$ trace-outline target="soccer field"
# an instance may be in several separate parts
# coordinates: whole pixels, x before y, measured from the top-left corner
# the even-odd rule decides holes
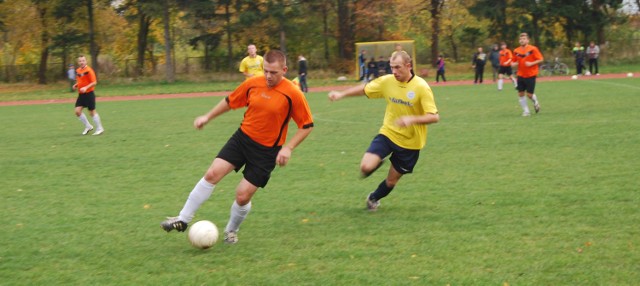
[[[72,104],[59,104],[0,107],[0,215],[4,229],[0,235],[0,285],[531,285],[636,285],[640,279],[640,186],[638,182],[640,169],[640,78],[538,83],[536,92],[541,103],[542,113],[523,119],[514,90],[497,91],[492,83],[479,86],[432,86],[442,121],[429,127],[429,139],[413,174],[405,176],[376,213],[365,211],[365,197],[385,177],[388,164],[367,179],[359,179],[359,161],[382,122],[385,102],[361,97],[330,103],[324,93],[308,94],[316,128],[294,152],[289,166],[275,170],[268,185],[254,196],[253,209],[242,226],[236,246],[219,243],[205,252],[190,246],[185,233],[165,233],[158,224],[167,216],[177,216],[188,194],[227,139],[238,128],[244,110],[233,111],[218,118],[200,132],[192,127],[193,119],[215,105],[221,97],[127,101],[97,102],[106,131],[102,136],[81,136],[82,126],[74,116]],[[193,221],[208,219],[224,229],[240,174],[231,173],[219,185]]]

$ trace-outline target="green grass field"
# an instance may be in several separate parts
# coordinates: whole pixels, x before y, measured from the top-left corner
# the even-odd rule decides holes
[[[640,196],[639,191],[640,147],[640,78],[546,82],[536,87],[543,112],[523,119],[514,91],[495,92],[495,86],[433,86],[442,121],[429,129],[429,139],[414,173],[405,177],[375,213],[364,211],[364,198],[384,177],[388,166],[365,180],[358,179],[359,160],[382,122],[385,102],[361,97],[330,103],[323,92],[307,95],[317,124],[314,131],[294,153],[289,166],[275,170],[269,185],[254,196],[253,209],[241,228],[238,245],[217,244],[206,252],[190,247],[185,233],[165,233],[158,224],[167,216],[174,216],[219,149],[238,126],[244,111],[228,112],[199,132],[192,128],[193,118],[209,110],[220,98],[169,99],[145,101],[98,102],[98,108],[107,131],[101,136],[81,136],[82,126],[74,116],[72,104],[0,107],[0,182],[0,215],[4,229],[0,235],[0,285],[549,285],[636,285],[640,279]],[[240,175],[232,174],[223,180],[195,218],[211,220],[223,229]]]

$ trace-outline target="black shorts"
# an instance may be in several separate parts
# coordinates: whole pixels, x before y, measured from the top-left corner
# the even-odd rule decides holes
[[[500,66],[498,73],[500,74],[504,74],[509,75],[509,76],[513,74],[511,66]]]
[[[82,94],[82,93],[78,95],[75,105],[75,107],[79,107],[80,106],[88,108],[88,110],[95,110],[96,103],[95,96],[94,92],[93,91],[86,93]]]
[[[282,146],[272,147],[268,147],[261,145],[250,138],[239,129],[232,136],[219,152],[217,157],[233,164],[237,173],[244,165],[243,175],[245,179],[252,184],[258,187],[265,187],[276,164],[276,157]]]
[[[379,133],[372,141],[366,152],[375,154],[384,159],[386,157],[391,153],[390,161],[397,171],[402,174],[412,173],[414,167],[418,160],[420,150],[412,150],[401,147],[392,142],[389,138]]]
[[[525,91],[530,94],[534,94],[536,82],[536,78],[535,76],[533,77],[525,78],[518,76],[517,79],[517,89],[520,93]]]

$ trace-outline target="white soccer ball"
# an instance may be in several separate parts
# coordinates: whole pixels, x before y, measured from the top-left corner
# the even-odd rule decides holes
[[[573,80],[579,79],[578,78],[578,76],[576,75],[574,75],[570,78]]]
[[[588,71],[586,72],[585,73],[586,76],[590,76],[592,74]]]
[[[188,233],[188,238],[190,242],[194,247],[202,249],[206,249],[211,247],[217,242],[219,235],[218,229],[215,224],[210,221],[204,220],[195,223],[189,228]]]
[[[631,72],[627,74],[627,77],[633,77],[633,72],[632,74]]]

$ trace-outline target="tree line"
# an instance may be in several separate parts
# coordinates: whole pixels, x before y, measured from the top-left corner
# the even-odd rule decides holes
[[[477,46],[491,42],[506,41],[515,44],[516,35],[522,31],[528,32],[537,45],[551,48],[571,46],[573,41],[594,41],[605,44],[613,27],[621,27],[634,16],[620,12],[623,0],[364,0],[73,0],[0,0],[0,65],[38,64],[38,83],[47,84],[46,68],[53,59],[61,63],[63,69],[80,53],[88,53],[91,64],[98,73],[108,70],[113,62],[122,62],[126,59],[135,59],[134,77],[146,76],[149,66],[163,65],[167,81],[172,82],[175,78],[175,57],[202,56],[205,70],[212,70],[214,63],[224,66],[224,70],[234,71],[248,44],[256,44],[261,52],[274,48],[282,49],[293,60],[297,54],[303,54],[312,59],[316,67],[328,68],[341,72],[348,72],[357,53],[354,49],[356,42],[411,39],[416,41],[419,62],[433,64],[439,54],[445,53],[455,61]],[[640,0],[634,0],[636,5],[640,6]]]

